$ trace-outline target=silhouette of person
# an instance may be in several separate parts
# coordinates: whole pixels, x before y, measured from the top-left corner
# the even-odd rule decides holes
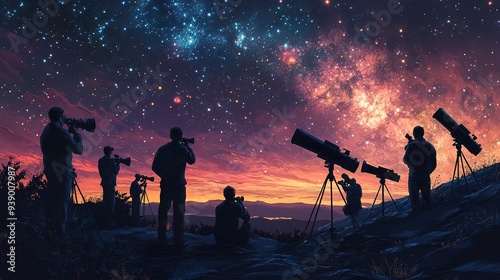
[[[45,126],[40,138],[40,144],[43,156],[44,173],[47,179],[47,194],[45,203],[46,211],[46,226],[49,233],[64,236],[66,235],[67,210],[69,201],[70,193],[73,186],[74,170],[72,164],[72,154],[82,154],[83,150],[82,137],[77,131],[75,127],[71,126],[67,130],[62,127],[67,118],[64,114],[64,110],[58,107],[52,107],[48,112],[50,123]],[[70,134],[74,134],[72,138]]]
[[[235,198],[236,190],[230,186],[226,186],[223,192],[225,200],[217,206],[215,210],[216,218],[214,229],[214,237],[217,244],[248,244],[251,227],[249,222],[250,216],[247,210],[244,206],[242,198]],[[239,219],[243,220],[242,226],[239,229]]]
[[[119,163],[112,155],[114,148],[109,146],[105,146],[103,150],[104,154],[105,155],[98,160],[98,168],[101,179],[101,185],[103,189],[103,205],[104,211],[105,227],[109,228],[115,226],[114,217],[115,201],[115,197],[117,177],[120,169]]]
[[[408,184],[410,201],[412,207],[419,205],[419,190],[422,194],[422,199],[426,205],[430,205],[431,201],[430,196],[430,185],[431,187],[430,175],[435,169],[437,165],[436,156],[436,151],[433,145],[424,139],[424,128],[420,126],[415,126],[413,132],[414,140],[409,142],[405,149],[406,151],[403,160],[409,169],[409,175]]]
[[[161,190],[160,195],[160,202],[158,212],[158,241],[160,245],[166,245],[166,236],[167,214],[173,202],[173,239],[176,246],[180,247],[184,246],[184,222],[186,191],[186,186],[187,182],[185,177],[186,163],[191,165],[195,163],[195,156],[187,141],[183,141],[183,133],[181,128],[177,127],[170,128],[170,135],[171,141],[159,148],[155,155],[152,166],[152,170],[161,178],[160,185]]]
[[[362,193],[362,189],[360,185],[356,181],[356,179],[347,177],[347,175],[343,174],[344,181],[339,182],[343,188],[346,194],[346,205],[342,207],[343,213],[347,216],[351,214],[355,214],[362,209],[361,202]]]
[[[130,193],[132,200],[132,222],[134,226],[137,226],[139,221],[141,198],[140,196],[143,192],[140,184],[139,183],[141,176],[140,174],[135,174],[135,179],[131,184],[130,189]]]

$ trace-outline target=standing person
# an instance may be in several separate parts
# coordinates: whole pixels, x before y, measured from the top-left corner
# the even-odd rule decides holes
[[[70,194],[73,182],[73,177],[72,154],[83,154],[83,149],[82,138],[74,126],[69,126],[68,131],[62,127],[66,120],[63,109],[56,107],[52,107],[48,112],[50,123],[45,126],[40,138],[40,144],[43,156],[44,173],[47,179],[47,197],[45,202],[46,212],[46,225],[49,234],[57,234],[62,236],[66,236],[66,231],[67,211]],[[70,134],[74,134],[72,138]]]
[[[250,216],[243,204],[243,197],[236,197],[236,190],[230,186],[225,186],[223,193],[225,200],[217,206],[215,210],[216,218],[214,229],[214,237],[218,245],[219,244],[248,244],[249,240],[251,226],[249,222]],[[239,227],[239,219],[244,220],[240,229]]]
[[[103,150],[104,156],[99,159],[98,164],[98,168],[101,179],[101,185],[103,189],[103,202],[105,223],[105,227],[110,228],[115,226],[114,217],[115,201],[115,197],[117,177],[120,169],[119,162],[113,158],[112,154],[113,148],[109,146],[105,146]]]
[[[426,205],[431,205],[430,196],[430,188],[431,186],[430,175],[435,169],[437,165],[436,155],[436,151],[433,145],[424,139],[424,128],[420,126],[415,126],[413,132],[414,140],[409,142],[405,149],[406,151],[403,160],[409,169],[409,175],[408,184],[410,200],[412,208],[419,205],[419,191],[421,191],[423,200]]]
[[[130,193],[132,200],[132,222],[134,226],[138,225],[141,200],[140,196],[143,192],[139,183],[141,176],[140,174],[135,174],[135,179],[131,184],[130,189]]]
[[[172,127],[170,131],[171,142],[160,147],[156,153],[152,166],[152,170],[161,178],[160,185],[161,190],[160,197],[160,203],[158,211],[158,241],[160,245],[166,245],[166,236],[167,214],[173,202],[173,239],[176,246],[180,247],[184,247],[184,222],[186,191],[186,187],[187,182],[185,177],[186,163],[191,165],[195,163],[195,156],[192,149],[189,147],[189,143],[182,138],[183,134],[182,129],[178,127]]]

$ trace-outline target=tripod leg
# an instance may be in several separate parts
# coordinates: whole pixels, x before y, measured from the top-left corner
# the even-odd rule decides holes
[[[376,201],[378,196],[381,189],[381,188],[380,186],[377,192],[371,207],[365,221],[365,224],[368,219],[370,215]]]
[[[462,175],[464,179],[465,183],[465,185],[467,192],[470,195],[471,194],[469,189],[466,175],[464,162],[463,161],[463,154],[460,154],[460,161],[462,168]]]
[[[385,202],[384,187],[385,184],[381,184],[380,187],[382,191],[382,216],[385,216]]]
[[[454,168],[452,180],[452,189],[451,187],[450,192],[451,192],[451,188],[452,190],[456,178],[457,186],[457,190],[459,187],[459,155],[458,153],[457,156]]]
[[[314,212],[316,211],[316,212],[313,224],[312,225],[310,234],[312,234],[313,228],[314,230],[314,226],[316,219],[321,203],[324,193],[326,186],[327,180],[328,182],[328,176],[325,180],[319,193],[316,201],[312,210],[308,221],[305,228],[304,232],[307,232],[307,228],[308,228],[312,218]]]
[[[465,161],[471,173],[472,174],[478,188],[479,188],[479,184],[474,172],[472,169],[465,156],[463,156],[463,158]],[[477,189],[474,189],[474,191],[477,191]]]
[[[330,233],[333,234],[333,229],[334,231],[333,224],[333,195],[332,180],[330,180],[330,212],[331,216],[330,225]]]
[[[78,204],[78,202],[79,204],[78,199],[75,187],[75,182],[73,182],[73,186],[71,192],[71,199],[72,203]]]
[[[154,214],[150,203],[149,198],[146,192],[145,191],[145,196],[147,200],[151,213],[153,217],[153,219],[156,225],[156,219]]]
[[[76,179],[74,179],[74,184],[78,190],[82,198],[82,200],[86,206],[87,210],[88,210],[89,216],[95,227],[97,231],[101,241],[103,244],[103,245],[105,244],[101,235],[98,227],[96,222],[95,221],[93,217],[90,209],[83,195],[83,194],[76,181]]]
[[[142,216],[145,216],[145,192],[143,192],[141,196],[141,199],[140,199],[142,206],[143,210],[142,212]]]
[[[394,205],[398,212],[399,212],[399,210],[390,192],[386,185],[384,185],[387,191],[387,192],[389,195]]]

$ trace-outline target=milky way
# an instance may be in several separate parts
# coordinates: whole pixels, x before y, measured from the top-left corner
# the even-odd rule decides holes
[[[438,167],[432,178],[435,184],[447,181],[451,176],[456,153],[450,133],[431,116],[440,106],[476,135],[484,150],[477,156],[464,152],[473,168],[498,159],[500,143],[499,121],[500,77],[499,59],[500,15],[497,1],[289,1],[210,0],[206,1],[43,1],[39,2],[8,1],[1,7],[0,48],[0,120],[3,164],[11,154],[33,173],[41,171],[40,133],[48,121],[47,112],[51,106],[61,106],[70,117],[97,119],[98,128],[95,133],[83,132],[85,154],[73,157],[83,191],[92,196],[100,193],[96,163],[106,145],[114,146],[116,154],[132,157],[132,166],[123,167],[118,179],[118,189],[126,193],[135,173],[153,175],[150,166],[157,148],[168,140],[168,132],[171,126],[182,126],[186,136],[196,138],[194,148],[198,162],[187,170],[188,200],[202,201],[221,197],[221,191],[228,183],[252,201],[313,203],[325,175],[323,163],[315,154],[290,143],[294,130],[300,127],[322,140],[328,140],[351,152],[352,157],[392,169],[401,175],[401,181],[388,184],[397,198],[406,194],[406,167],[402,162],[406,133],[410,133],[415,125],[422,125],[426,130],[425,137],[435,145],[438,153]],[[371,202],[378,186],[378,179],[359,170],[351,175],[363,184],[366,202]],[[151,199],[157,201],[158,183],[150,183]],[[336,177],[346,171],[336,166]]]

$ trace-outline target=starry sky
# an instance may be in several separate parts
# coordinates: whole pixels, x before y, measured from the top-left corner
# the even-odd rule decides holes
[[[229,184],[249,201],[314,203],[327,172],[320,157],[290,142],[296,128],[301,128],[320,139],[331,141],[360,161],[388,168],[401,175],[400,182],[387,181],[387,185],[395,198],[407,195],[407,167],[402,162],[406,135],[418,124],[426,129],[425,137],[437,148],[438,167],[432,177],[434,184],[447,182],[452,176],[456,153],[450,133],[431,116],[440,106],[475,135],[483,150],[477,157],[464,149],[464,154],[473,168],[491,162],[500,156],[500,1],[491,0],[444,1],[278,0],[209,0],[63,1],[43,0],[39,1],[3,1],[0,14],[0,157],[5,164],[11,154],[32,174],[42,171],[39,137],[48,120],[47,112],[53,106],[60,106],[72,118],[95,118],[98,127],[94,133],[83,131],[85,154],[73,156],[79,184],[85,195],[94,196],[101,194],[97,164],[105,145],[113,146],[117,155],[133,158],[131,166],[122,166],[118,179],[118,191],[127,193],[135,172],[152,177],[151,164],[156,150],[168,141],[169,129],[175,125],[183,128],[185,137],[194,137],[197,162],[187,169],[188,200],[203,201],[222,198],[222,189]],[[344,171],[363,185],[363,202],[371,204],[379,185],[376,176],[358,171],[353,174],[335,165],[336,180]],[[159,186],[158,178],[147,185],[150,201],[158,201]],[[334,190],[334,200],[340,201],[338,192]]]

